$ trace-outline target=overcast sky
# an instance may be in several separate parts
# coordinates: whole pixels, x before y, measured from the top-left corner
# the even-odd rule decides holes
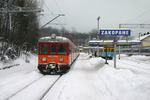
[[[64,17],[60,17],[52,23],[65,23],[64,27],[70,30],[75,30],[79,32],[88,32],[92,30],[93,29],[97,29],[97,17],[100,16],[100,28],[118,28],[119,24],[125,23],[132,24],[146,24],[150,23],[150,0],[43,0],[43,6],[44,10],[45,10],[43,18],[42,16],[42,21],[43,25],[46,21],[47,22],[56,16],[56,14],[61,13],[65,14],[65,16]],[[54,27],[59,27],[57,28],[63,27],[62,25],[58,25]],[[53,26],[55,25],[50,25]]]

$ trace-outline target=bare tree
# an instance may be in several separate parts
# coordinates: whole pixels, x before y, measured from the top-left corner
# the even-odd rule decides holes
[[[27,47],[25,48],[27,49],[34,48],[32,47],[36,46],[36,45],[38,38],[39,25],[38,18],[37,14],[34,12],[12,12],[14,13],[6,12],[0,12],[0,37],[1,37],[5,38],[2,41],[7,43],[7,48],[11,46],[13,46],[16,51],[20,53],[21,47],[22,49],[25,43]],[[37,8],[37,0],[2,0],[4,1],[0,1],[0,8],[10,8],[14,9],[18,7],[32,7]],[[5,49],[4,51],[6,51]]]

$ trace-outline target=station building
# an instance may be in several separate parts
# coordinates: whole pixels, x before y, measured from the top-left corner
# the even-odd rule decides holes
[[[114,42],[115,44],[114,40],[90,40],[89,42],[89,46],[94,46],[92,47],[97,46],[103,47],[107,46],[110,47],[108,46],[113,46]],[[121,47],[132,46],[140,46],[141,45],[141,41],[137,40],[118,40],[117,42],[117,46],[123,46]]]
[[[139,38],[141,42],[141,47],[144,48],[150,48],[150,33],[146,33],[142,35],[139,37]]]

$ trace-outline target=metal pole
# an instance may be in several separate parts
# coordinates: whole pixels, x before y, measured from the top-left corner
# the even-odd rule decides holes
[[[142,47],[140,42],[139,49],[138,55],[142,54],[141,53],[141,47]]]
[[[116,68],[116,39],[114,39],[114,68]]]
[[[106,52],[105,60],[105,64],[108,64],[107,59],[108,58],[107,55],[107,45],[105,49],[106,49],[106,50],[105,54]]]
[[[120,44],[119,46],[119,60],[120,58]],[[121,28],[121,24],[119,24],[119,30]],[[119,40],[122,40],[120,38],[119,36]]]
[[[139,49],[138,55],[140,55],[141,51],[141,42],[140,43],[138,50]],[[140,39],[141,35],[141,33],[139,33],[139,41],[141,41]]]
[[[120,58],[120,44],[119,46],[119,60]]]
[[[100,16],[98,16],[97,21],[98,31],[97,36],[97,40],[99,40],[99,24]]]

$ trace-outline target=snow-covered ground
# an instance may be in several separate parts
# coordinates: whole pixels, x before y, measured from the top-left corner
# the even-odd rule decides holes
[[[109,60],[107,65],[104,64],[105,60],[101,58],[89,58],[89,54],[81,53],[79,57],[76,61],[72,66],[71,70],[66,74],[61,77],[48,93],[44,96],[43,100],[150,100],[150,63],[150,56],[131,56],[121,55],[121,60],[117,59],[117,66],[116,70],[113,66],[113,60]],[[58,77],[58,75],[41,75],[37,69],[37,56],[32,54],[29,58],[31,63],[25,63],[25,57],[21,57],[17,60],[11,63],[14,64],[19,63],[20,65],[15,67],[9,68],[11,69],[0,70],[0,100],[10,99],[13,100],[39,100],[43,96],[43,92],[47,91],[48,89]],[[0,66],[4,66],[4,64],[0,64]]]

